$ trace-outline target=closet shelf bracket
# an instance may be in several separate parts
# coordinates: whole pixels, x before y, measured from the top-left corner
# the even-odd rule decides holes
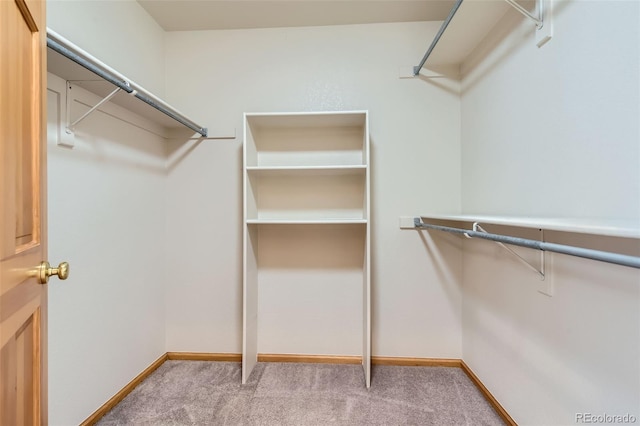
[[[71,93],[72,86],[70,81],[66,81],[66,90],[67,94],[66,98],[67,114],[66,113],[67,121],[67,125],[65,130],[67,134],[73,134],[76,125],[77,125],[104,104],[106,103],[113,97],[122,90],[119,86],[109,94],[72,123],[71,122],[70,114],[71,108],[70,108],[72,100]]]
[[[514,0],[504,0],[520,13],[534,22],[537,28],[537,29],[541,29],[544,24],[543,18],[544,14],[543,8],[544,0],[536,0],[536,4],[539,16],[537,17],[532,14]]]
[[[541,267],[539,269],[533,265],[518,253],[501,242],[497,241],[494,241],[497,245],[501,247],[511,254],[523,264],[533,271],[539,275],[541,280],[545,280],[545,268],[546,258],[544,250],[539,250],[540,254],[540,263]],[[477,221],[473,225],[472,230],[475,232],[488,233]],[[540,229],[541,235],[541,241],[544,241],[544,231]],[[464,234],[468,238],[472,238],[470,235]]]

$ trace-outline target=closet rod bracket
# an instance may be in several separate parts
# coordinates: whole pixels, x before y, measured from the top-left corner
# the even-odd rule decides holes
[[[71,123],[71,118],[70,114],[71,110],[71,104],[73,100],[71,95],[72,85],[72,81],[66,81],[66,100],[67,112],[66,116],[67,120],[67,125],[65,130],[67,134],[73,134],[75,127],[82,121],[94,112],[104,104],[111,100],[114,96],[122,90],[120,87],[116,87],[113,91],[91,108],[80,117]],[[127,85],[129,84],[125,82]]]
[[[557,253],[604,262],[624,266],[640,269],[640,256],[635,256],[618,253],[573,246],[534,240],[517,237],[489,233],[432,224],[422,222],[421,216],[414,219],[414,225],[416,229],[425,229],[442,231],[457,234],[461,234],[470,237],[483,239],[501,243]]]
[[[540,256],[540,261],[541,267],[539,269],[533,265],[518,253],[501,242],[497,241],[494,241],[497,245],[501,247],[511,254],[523,264],[533,271],[539,275],[541,280],[545,281],[545,264],[546,258],[544,250],[539,250]],[[474,232],[489,233],[477,222],[475,222],[472,228]],[[540,230],[541,234],[541,240],[544,240],[543,230]],[[466,234],[465,234],[469,238],[473,238]]]
[[[519,4],[514,0],[504,0],[520,13],[534,22],[538,30],[544,27],[544,12],[543,8],[544,0],[536,0],[536,5],[538,13],[538,17],[535,16]]]

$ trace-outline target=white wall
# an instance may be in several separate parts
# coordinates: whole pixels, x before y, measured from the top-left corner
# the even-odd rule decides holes
[[[51,262],[70,261],[70,278],[64,282],[52,281],[49,286],[49,424],[63,426],[80,423],[165,352],[164,319],[164,238],[165,222],[166,146],[163,140],[142,129],[97,111],[77,126],[74,149],[57,146],[54,139],[60,130],[58,121],[64,118],[64,80],[49,75],[49,129],[48,157],[49,201],[49,254]],[[164,91],[164,55],[163,32],[135,1],[49,1],[48,6],[48,26],[142,85],[160,94]],[[135,121],[144,126],[144,120],[136,120],[130,113],[108,103],[103,109],[113,115]],[[73,91],[75,97],[90,105],[95,104],[98,98],[76,87]],[[87,108],[74,101],[72,115],[77,118]]]
[[[640,221],[640,136],[639,49],[640,7],[637,2],[575,1],[556,4],[554,38],[540,50],[534,44],[531,24],[511,13],[493,33],[466,67],[462,97],[462,212],[612,219]],[[574,425],[578,413],[640,416],[640,271],[556,254],[546,268],[556,288],[553,298],[539,293],[540,280],[500,248],[486,241],[465,240],[463,260],[464,299],[463,318],[463,358],[520,425]],[[639,240],[575,235],[548,231],[544,237],[551,241],[640,255]],[[507,228],[507,234],[519,231]]]
[[[477,57],[470,60],[463,84],[462,103],[462,190],[463,210],[478,213],[632,219],[640,225],[640,135],[638,118],[640,114],[639,16],[637,1],[562,1],[555,5],[554,38],[546,45],[538,49],[533,38],[533,26],[511,14],[478,51]]]
[[[63,282],[53,280],[49,287],[49,389],[50,425],[79,424],[164,352],[164,308],[165,150],[162,139],[148,132],[100,112],[95,112],[76,127],[74,149],[57,146],[55,140],[60,128],[58,120],[64,116],[64,81],[49,74],[48,208],[49,212],[49,255],[52,262],[66,261],[70,262],[70,278]],[[75,97],[90,105],[100,99],[80,88],[74,88]],[[111,105],[104,109],[112,114],[131,118],[131,114]],[[74,101],[72,114],[75,118],[88,109]]]
[[[438,82],[419,79],[399,79],[398,68],[414,66],[424,52],[425,44],[438,31],[438,22],[372,25],[224,31],[179,32],[167,33],[167,98],[175,104],[184,105],[183,111],[207,117],[209,126],[235,127],[240,133],[243,112],[337,110],[370,110],[372,150],[373,326],[373,354],[388,356],[461,357],[461,289],[458,283],[461,258],[454,245],[441,248],[450,256],[435,267],[428,247],[431,243],[412,232],[400,232],[397,217],[424,211],[450,211],[459,209],[459,96],[456,87],[443,89]],[[167,272],[167,349],[171,351],[241,352],[241,283],[242,219],[241,162],[242,134],[236,140],[195,142],[175,149],[169,160],[167,244],[171,266]],[[269,336],[262,334],[258,338],[269,343]]]

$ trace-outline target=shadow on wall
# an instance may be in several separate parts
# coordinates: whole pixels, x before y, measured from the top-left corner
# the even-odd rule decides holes
[[[166,168],[167,172],[171,172],[205,140],[205,138],[200,138],[196,139],[171,139],[166,141],[166,149],[167,161]]]
[[[88,121],[82,129],[76,129],[73,137],[75,145],[73,149],[56,145],[54,150],[50,144],[48,156],[71,156],[76,160],[88,163],[94,163],[109,164],[110,166],[132,170],[143,171],[154,174],[161,175],[166,174],[165,163],[162,146],[157,145],[162,142],[159,137],[149,134],[144,130],[136,128],[136,133],[121,126],[114,126],[107,123],[92,123]]]
[[[462,278],[462,267],[461,256],[450,256],[451,251],[461,253],[462,247],[462,243],[460,238],[451,234],[445,234],[439,235],[435,233],[431,234],[425,230],[416,230],[426,250],[435,271],[439,278],[438,282],[443,285],[446,294],[452,304],[459,303],[459,294],[461,290]],[[455,290],[452,286],[458,287]]]
[[[72,134],[66,134],[67,114],[77,119],[97,102],[97,96],[79,87],[74,88],[70,109],[68,113],[64,107],[68,93],[66,89],[67,82],[50,73],[47,90],[47,112],[48,116],[47,135],[50,156],[73,159],[84,164],[93,164],[159,175],[166,175],[166,154],[165,139],[152,128],[146,128],[143,120],[123,114],[118,106],[108,104],[95,111],[78,125]]]
[[[429,65],[425,65],[421,72],[417,77],[421,80],[454,96],[459,97],[461,90],[460,79],[461,81],[460,68],[457,66]]]

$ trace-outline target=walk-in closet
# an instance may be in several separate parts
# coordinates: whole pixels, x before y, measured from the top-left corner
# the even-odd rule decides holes
[[[42,340],[42,364],[30,371],[8,355],[20,349],[19,326],[2,340],[3,405],[24,385],[7,380],[15,370],[43,385],[42,416],[50,425],[103,424],[344,424],[512,424],[540,426],[640,422],[640,3],[633,0],[254,1],[54,0],[46,1],[46,29],[39,14],[23,24],[45,44],[46,159],[42,183],[47,196],[36,222],[48,228],[48,256],[29,279],[68,275],[65,281],[51,277],[34,318],[47,320],[28,337]],[[10,252],[2,242],[2,331],[15,323],[13,278],[22,247]],[[3,179],[0,185],[3,205],[25,205]],[[19,68],[4,61],[2,86],[8,93]],[[29,2],[10,0],[19,16],[28,17]],[[3,419],[19,422],[32,418],[3,408]],[[26,153],[2,149],[4,172],[13,170],[8,156]],[[3,125],[18,116],[3,103]],[[5,25],[2,45],[14,37]],[[20,179],[18,193],[29,187]]]

